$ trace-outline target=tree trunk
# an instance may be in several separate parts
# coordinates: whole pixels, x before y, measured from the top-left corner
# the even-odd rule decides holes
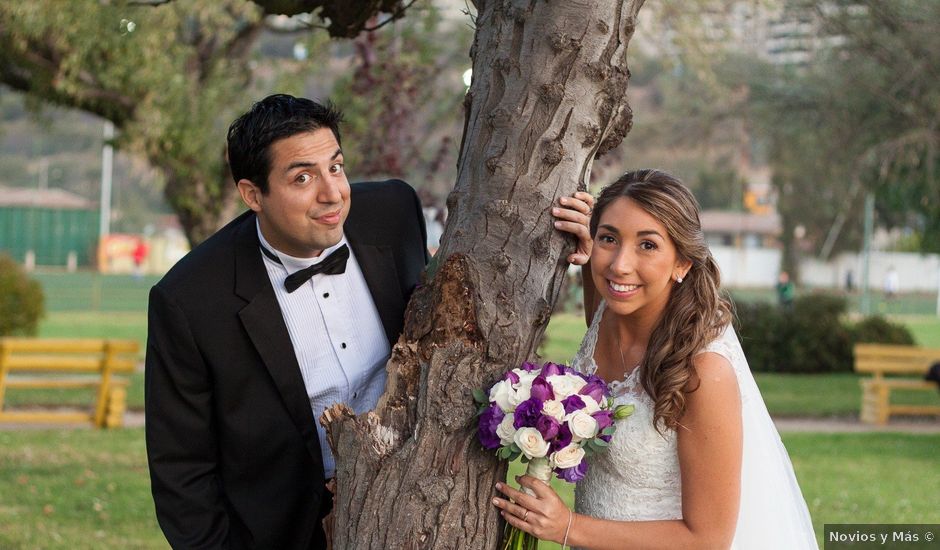
[[[386,390],[375,411],[357,417],[343,404],[329,409],[322,419],[337,457],[336,548],[363,549],[432,548],[493,549],[501,539],[501,521],[491,502],[495,482],[505,478],[505,468],[476,441],[472,389],[491,385],[508,369],[530,357],[548,321],[567,269],[563,254],[572,244],[553,229],[550,208],[558,198],[586,188],[594,157],[618,145],[629,130],[632,116],[626,101],[628,44],[642,0],[607,0],[548,2],[513,0],[478,0],[477,30],[472,49],[474,80],[465,102],[467,115],[455,189],[448,198],[449,217],[442,245],[427,273],[427,283],[415,292],[407,311],[404,333],[393,349]]]
[[[217,231],[235,216],[239,208],[245,208],[240,199],[223,151],[218,165],[219,171],[215,174],[205,171],[195,162],[189,164],[187,174],[181,174],[175,165],[175,161],[168,161],[161,157],[151,156],[149,161],[161,169],[165,178],[164,196],[176,214],[190,246],[194,248]]]

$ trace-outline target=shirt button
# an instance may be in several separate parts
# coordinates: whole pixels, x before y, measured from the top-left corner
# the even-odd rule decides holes
[[[347,344],[344,342],[345,343],[341,343],[341,347],[342,349],[346,349],[347,348]]]
[[[328,298],[330,296],[329,292],[327,292],[323,294],[324,299],[325,298]]]

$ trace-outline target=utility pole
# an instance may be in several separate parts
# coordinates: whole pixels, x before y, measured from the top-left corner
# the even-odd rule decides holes
[[[870,191],[866,194],[864,210],[864,235],[861,286],[862,284],[862,291],[860,308],[862,314],[867,315],[871,314],[871,293],[869,281],[870,277],[871,246],[873,230],[874,206],[874,194]]]
[[[113,148],[110,141],[114,138],[114,124],[107,119],[104,124],[103,131],[104,142],[102,156],[101,185],[100,211],[99,228],[99,246],[101,246],[104,240],[110,233],[111,200],[113,165]]]

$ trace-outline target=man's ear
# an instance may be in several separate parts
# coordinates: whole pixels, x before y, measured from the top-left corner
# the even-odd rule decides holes
[[[237,182],[237,187],[243,201],[250,209],[256,212],[260,212],[262,210],[261,199],[261,191],[259,187],[249,180],[243,178]]]

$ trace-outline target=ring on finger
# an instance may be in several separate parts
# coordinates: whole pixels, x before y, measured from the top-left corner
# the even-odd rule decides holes
[[[530,510],[526,509],[522,517],[522,521],[525,522],[528,514]]]

